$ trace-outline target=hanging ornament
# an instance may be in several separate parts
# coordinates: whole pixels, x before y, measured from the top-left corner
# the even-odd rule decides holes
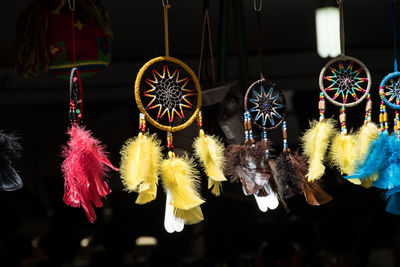
[[[82,207],[89,221],[93,223],[96,219],[96,216],[93,205],[96,207],[103,207],[102,198],[105,198],[111,191],[105,179],[110,168],[111,169],[118,171],[109,161],[103,145],[101,145],[100,141],[93,137],[91,132],[85,129],[83,122],[83,109],[82,86],[81,78],[78,69],[75,67],[71,69],[69,95],[70,93],[69,111],[70,127],[68,130],[69,139],[67,146],[63,146],[62,156],[65,158],[62,164],[62,171],[65,179],[64,192],[64,203],[73,207]],[[74,3],[70,8],[72,20],[72,24],[74,24]],[[74,36],[74,27],[72,27],[72,36]]]
[[[334,134],[335,126],[335,121],[332,119],[325,119],[325,110],[326,106],[324,98],[324,95],[321,91],[320,95],[319,108],[320,114],[319,121],[313,120],[310,124],[310,128],[306,131],[302,137],[302,143],[304,154],[307,156],[309,165],[308,171],[306,175],[308,181],[312,182],[321,178],[325,172],[325,168],[324,164],[325,160],[325,155],[328,149],[329,143],[331,139]]]
[[[400,216],[400,156],[399,152],[400,146],[400,120],[398,111],[400,108],[400,73],[398,72],[397,55],[397,34],[395,12],[395,1],[392,0],[392,20],[394,52],[394,71],[383,78],[380,84],[379,93],[381,99],[380,114],[380,133],[378,138],[373,142],[364,162],[360,162],[357,166],[354,174],[346,178],[356,178],[366,180],[372,180],[372,186],[386,190],[385,196],[387,201],[386,211]],[[391,135],[389,135],[388,116],[386,112],[386,107],[395,110],[394,125]]]
[[[200,84],[194,72],[182,61],[169,55],[168,22],[168,11],[171,6],[167,1],[162,1],[164,10],[165,55],[150,60],[142,66],[138,73],[135,83],[135,100],[141,113],[139,126],[140,132],[138,137],[126,143],[122,151],[121,175],[125,186],[128,191],[135,191],[139,193],[137,203],[143,204],[156,198],[157,183],[159,174],[167,196],[164,226],[168,232],[180,231],[184,228],[182,224],[194,224],[204,220],[200,205],[204,202],[199,193],[199,175],[193,160],[186,156],[179,156],[174,153],[173,133],[184,129],[192,124],[198,118],[200,127],[202,119],[199,115],[202,99]],[[196,147],[196,153],[205,168],[206,174],[217,181],[222,180],[218,171],[223,162],[218,156],[222,153],[217,141],[206,135],[200,130],[200,139]],[[167,145],[168,153],[167,158],[162,159],[160,144],[156,136],[146,133],[146,121],[161,130],[167,132]],[[219,185],[215,185],[214,190],[219,191]],[[141,198],[144,193],[149,197]]]
[[[352,107],[362,102],[368,95],[371,84],[371,79],[369,71],[363,63],[359,60],[345,55],[344,34],[343,9],[343,0],[337,0],[340,12],[340,27],[341,55],[331,60],[322,68],[319,78],[319,86],[321,91],[319,104],[320,118],[318,123],[312,121],[310,129],[306,131],[302,139],[304,152],[308,158],[309,167],[307,177],[310,182],[319,179],[323,176],[325,169],[324,163],[329,142],[332,138],[329,154],[330,164],[338,168],[343,173],[348,173],[352,171],[352,166],[355,159],[355,151],[356,143],[354,135],[348,134],[346,123],[346,107]],[[340,107],[340,114],[339,118],[341,131],[334,136],[334,121],[325,119],[325,98],[333,104]]]
[[[223,173],[224,165],[224,146],[217,136],[207,135],[203,129],[203,118],[200,110],[197,121],[197,125],[199,130],[199,137],[196,138],[193,144],[194,154],[201,164],[208,178],[208,187],[214,195],[219,196],[222,188],[222,182],[227,181]],[[211,40],[211,31],[209,19],[209,13],[208,11],[209,1],[205,0],[204,3],[203,17],[202,38],[199,63],[198,78],[200,81],[203,67],[206,33],[207,31],[207,36],[211,61],[211,68],[212,78],[211,82],[207,70],[206,72],[206,76],[209,86],[222,87],[228,88],[233,84],[230,82],[216,85],[212,45]]]
[[[270,148],[270,143],[267,137],[267,131],[277,128],[282,122],[285,116],[286,110],[286,106],[284,96],[280,93],[276,91],[275,83],[266,80],[263,75],[263,64],[261,19],[262,1],[257,4],[254,0],[254,8],[257,18],[258,32],[259,64],[260,79],[256,81],[247,89],[244,100],[244,109],[245,107],[244,119],[245,141],[243,145],[232,145],[228,146],[226,156],[227,163],[226,172],[232,182],[237,180],[241,182],[243,191],[245,195],[254,195],[259,209],[264,212],[277,207],[279,199],[285,208],[286,206],[278,191],[277,184],[271,174],[271,169],[269,160]],[[261,130],[261,141],[256,142],[253,135],[252,124]]]
[[[17,31],[15,46],[15,71],[20,74],[25,78],[36,76],[41,72],[48,71],[57,77],[61,78],[68,79],[72,67],[76,66],[83,77],[92,75],[108,66],[111,59],[111,42],[113,37],[108,16],[100,1],[96,0],[83,0],[77,1],[78,8],[74,15],[72,27],[75,29],[75,37],[79,42],[79,46],[75,47],[69,36],[67,36],[63,33],[71,31],[71,21],[70,8],[75,8],[75,2],[71,1],[61,0],[50,1],[44,0],[34,0],[21,13],[18,18],[17,25]],[[75,54],[79,58],[79,62],[74,62]]]
[[[12,165],[13,161],[19,158],[22,151],[22,147],[20,143],[20,138],[15,135],[16,134],[6,133],[2,130],[0,130],[0,190],[7,191],[14,191],[23,187],[23,183],[19,175],[15,170]]]

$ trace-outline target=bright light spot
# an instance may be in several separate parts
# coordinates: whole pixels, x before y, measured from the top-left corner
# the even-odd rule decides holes
[[[340,22],[339,7],[323,7],[317,9],[315,18],[316,22],[317,46],[317,51],[320,56],[324,58],[329,57],[327,56],[334,57],[340,55]]]
[[[141,236],[136,239],[136,245],[139,246],[156,246],[158,242],[156,238],[151,236]]]
[[[92,237],[86,237],[82,239],[80,243],[81,247],[88,247],[91,241],[92,241]]]
[[[37,248],[39,247],[40,237],[34,237],[36,238],[32,239],[31,243],[32,247]]]

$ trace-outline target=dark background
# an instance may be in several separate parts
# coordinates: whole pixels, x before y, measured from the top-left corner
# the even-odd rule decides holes
[[[113,191],[104,203],[104,208],[97,209],[98,220],[93,224],[88,223],[82,210],[68,207],[62,202],[63,180],[61,173],[61,146],[67,142],[68,113],[68,82],[45,73],[27,81],[13,73],[12,55],[17,15],[30,1],[2,1],[0,15],[0,128],[8,132],[15,131],[23,138],[24,154],[16,166],[24,182],[24,188],[15,192],[0,192],[0,266],[230,266],[400,266],[400,221],[398,217],[386,213],[382,193],[374,189],[365,189],[348,183],[334,170],[328,170],[321,185],[335,198],[331,203],[320,207],[308,206],[301,195],[287,201],[292,213],[286,214],[281,206],[264,214],[259,211],[253,198],[244,196],[239,184],[224,183],[222,195],[217,199],[207,191],[204,176],[202,195],[208,200],[202,207],[205,218],[203,223],[186,227],[182,233],[167,234],[163,227],[165,195],[160,185],[156,200],[144,206],[134,204],[136,196],[123,191],[118,173],[111,173],[110,184]],[[109,14],[114,35],[111,65],[96,76],[83,79],[86,126],[107,146],[113,164],[119,166],[119,150],[125,140],[137,134],[138,113],[133,95],[133,84],[139,68],[148,60],[164,53],[161,0],[121,1],[102,0],[103,4]],[[319,57],[316,52],[314,12],[320,1],[272,0],[263,3],[263,41],[265,76],[275,81],[288,99],[288,122],[289,144],[295,151],[300,134],[308,127],[308,120],[318,117],[318,74],[327,60]],[[210,15],[217,68],[217,80],[239,80],[238,84],[232,88],[225,102],[235,101],[241,105],[243,94],[249,85],[258,78],[257,31],[255,14],[252,0],[211,0]],[[377,122],[379,81],[393,69],[390,0],[345,0],[346,53],[363,61],[368,67],[372,75],[373,119]],[[202,15],[202,0],[172,0],[170,13],[170,54],[181,59],[197,71],[199,58]],[[209,131],[223,136],[216,119],[225,104],[204,107],[204,122]],[[357,128],[362,125],[364,104],[348,110],[348,128]],[[136,247],[135,238],[150,234],[158,239],[157,247]],[[272,136],[278,152],[281,148],[281,137],[278,129]],[[337,117],[339,109],[328,104],[327,115]],[[82,248],[79,242],[87,236],[92,240],[88,247]],[[192,136],[186,133],[175,137],[176,142]],[[229,35],[225,43],[221,37],[224,31]],[[224,29],[223,14],[227,14]]]

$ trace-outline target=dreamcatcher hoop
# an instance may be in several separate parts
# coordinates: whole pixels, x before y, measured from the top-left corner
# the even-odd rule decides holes
[[[379,94],[382,101],[389,107],[396,110],[400,109],[400,72],[393,72],[384,77],[380,84],[379,89]],[[396,99],[396,103],[391,102]],[[389,91],[385,92],[385,89]],[[388,82],[390,82],[389,86]],[[397,79],[397,81],[394,80]]]
[[[144,114],[146,119],[156,128],[169,132],[174,132],[182,130],[191,125],[197,119],[202,103],[202,94],[199,81],[192,69],[182,61],[169,55],[168,19],[168,10],[171,6],[168,2],[168,0],[162,0],[164,11],[164,27],[165,49],[165,56],[162,56],[154,58],[145,63],[139,71],[135,81],[135,99],[140,112]],[[191,79],[195,86],[197,94],[197,100],[196,107],[193,113],[187,121],[181,124],[173,126],[171,125],[173,121],[174,112],[180,116],[178,111],[172,108],[172,121],[169,114],[168,115],[169,125],[164,125],[153,118],[144,107],[141,97],[140,90],[145,72],[152,66],[160,62],[168,62],[176,64],[183,69],[190,75]],[[185,100],[182,96],[183,86],[178,85],[179,81],[176,81],[173,85],[171,89],[177,96],[171,96],[171,91],[162,92],[166,98],[165,102],[171,101],[171,98],[175,97],[174,102]],[[173,73],[169,78],[180,75],[178,70],[177,74]],[[153,85],[152,91],[154,91],[157,95],[157,88]],[[169,109],[165,108],[163,114],[167,112],[169,113]],[[150,103],[156,99],[156,95],[154,98]],[[157,85],[157,80],[153,82]],[[158,104],[161,106],[160,110],[161,112],[162,104]],[[164,71],[167,66],[164,66]],[[192,104],[186,101],[191,106]],[[183,118],[183,111],[181,111]],[[184,105],[180,105],[181,108]]]
[[[400,72],[398,72],[397,55],[397,31],[396,24],[395,7],[394,0],[391,1],[392,11],[392,17],[393,39],[394,72],[390,73],[384,77],[380,84],[379,89],[379,94],[382,101],[389,107],[396,110],[400,109]],[[395,99],[396,103],[391,102]],[[397,81],[394,80],[397,78]],[[388,85],[388,81],[390,84]],[[387,90],[385,93],[385,89]]]
[[[370,91],[371,83],[371,76],[367,67],[359,60],[353,57],[342,55],[327,62],[320,72],[319,81],[319,85],[320,89],[331,103],[337,106],[344,107],[352,107],[357,105],[365,99]],[[332,81],[331,85],[327,87],[324,86],[324,80]],[[354,63],[358,64],[361,68],[356,70],[352,70]],[[367,88],[363,88],[358,84],[367,81]],[[356,101],[349,102],[346,98],[350,95]],[[347,67],[344,67],[343,62],[350,61]],[[340,96],[342,97],[342,102],[340,102],[335,99]],[[334,96],[329,95],[327,91],[335,92]],[[359,77],[359,75],[364,72],[366,77]],[[334,66],[335,62],[339,67],[338,71]],[[357,96],[357,92],[362,92],[361,97]],[[333,75],[328,75],[329,70]]]
[[[251,114],[257,112],[255,117],[250,114],[251,123],[259,128],[263,130],[272,130],[280,126],[285,119],[287,106],[285,96],[281,92],[277,92],[274,90],[275,86],[275,83],[267,81],[264,77],[255,82],[247,89],[244,100],[244,105],[245,111]],[[260,124],[256,122],[260,119],[265,123]],[[252,93],[257,99],[250,98]],[[256,107],[249,107],[251,102]],[[266,127],[268,121],[271,126],[270,127]],[[278,119],[278,122],[275,122],[274,117]],[[254,87],[259,86],[259,91]],[[276,102],[280,98],[282,102]],[[281,109],[280,113],[275,109]]]
[[[135,98],[137,105],[139,109],[145,116],[146,120],[150,122],[153,126],[159,129],[170,132],[174,132],[182,130],[191,125],[196,119],[201,108],[202,100],[202,94],[200,84],[194,72],[190,68],[190,67],[179,59],[168,56],[160,56],[152,59],[143,65],[138,74],[136,78],[135,85]],[[157,121],[147,112],[146,108],[144,108],[140,93],[140,90],[143,78],[144,73],[153,65],[157,63],[164,61],[171,62],[178,65],[184,69],[190,75],[193,82],[195,86],[197,94],[197,100],[196,107],[193,114],[191,116],[186,122],[177,126],[164,125]]]

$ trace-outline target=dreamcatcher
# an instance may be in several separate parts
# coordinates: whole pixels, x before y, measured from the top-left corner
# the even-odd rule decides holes
[[[268,139],[267,131],[274,129],[281,125],[284,119],[286,111],[285,99],[281,93],[277,92],[274,83],[266,80],[263,75],[263,63],[261,37],[262,33],[261,28],[261,17],[262,1],[259,2],[259,6],[254,0],[254,10],[256,11],[258,28],[259,52],[259,63],[260,79],[253,83],[247,90],[244,100],[245,111],[244,116],[245,141],[243,145],[234,144],[229,146],[226,153],[227,164],[226,169],[226,174],[231,177],[231,182],[240,180],[244,195],[254,195],[257,203],[261,211],[265,212],[269,209],[275,209],[279,204],[277,192],[277,185],[271,174],[271,170],[269,162],[270,147],[270,143]],[[253,135],[252,124],[261,130],[261,141],[256,142]]]
[[[354,174],[345,178],[353,178],[360,179],[372,182],[372,186],[386,190],[385,196],[387,201],[386,211],[400,216],[400,154],[399,156],[400,143],[399,139],[400,135],[400,120],[398,112],[400,108],[400,72],[398,72],[397,55],[397,36],[394,0],[392,0],[392,21],[394,45],[394,71],[383,78],[380,84],[379,91],[381,100],[379,121],[380,119],[380,132],[379,136],[371,145],[365,160],[358,163]],[[386,107],[395,110],[394,125],[391,135],[389,135],[389,131],[388,116],[386,112]]]
[[[64,203],[73,207],[82,207],[89,221],[93,223],[96,219],[96,216],[93,205],[96,207],[103,207],[102,198],[105,198],[111,191],[107,183],[104,178],[110,168],[116,171],[118,171],[109,161],[103,145],[101,145],[99,140],[95,139],[92,135],[90,131],[86,130],[83,124],[83,109],[82,84],[78,68],[75,67],[71,69],[70,78],[69,99],[69,113],[70,127],[68,130],[69,139],[67,146],[63,146],[62,150],[62,154],[65,159],[62,164],[62,171],[65,179],[64,190]],[[72,31],[73,41],[75,41],[74,22],[75,1],[68,1],[72,19]],[[76,62],[75,55],[74,62]]]
[[[155,199],[157,190],[158,176],[160,175],[167,196],[166,211],[164,225],[167,231],[171,232],[181,230],[183,224],[194,224],[204,219],[200,206],[204,201],[199,194],[199,173],[196,169],[194,161],[187,156],[179,156],[174,153],[173,132],[180,131],[191,125],[197,119],[200,135],[194,142],[195,154],[199,159],[209,178],[209,188],[213,187],[213,193],[218,195],[221,181],[225,180],[222,170],[223,158],[223,145],[214,137],[205,135],[202,129],[202,117],[200,112],[202,97],[199,81],[194,73],[184,62],[169,55],[168,31],[168,10],[171,5],[163,0],[164,13],[165,47],[166,55],[152,59],[145,64],[140,70],[135,81],[135,100],[140,111],[139,134],[136,138],[128,140],[121,151],[122,156],[121,167],[121,176],[127,190],[139,193],[136,203],[144,204]],[[168,154],[166,159],[162,159],[160,144],[155,134],[151,135],[146,131],[146,121],[150,122],[153,126],[167,133],[167,144]]]
[[[358,159],[355,157],[356,139],[354,135],[348,135],[346,124],[346,115],[345,111],[346,107],[351,107],[355,106],[368,97],[371,83],[370,73],[366,67],[360,60],[345,55],[344,44],[343,0],[337,0],[340,11],[340,27],[341,55],[331,60],[322,68],[319,79],[319,86],[321,91],[319,105],[320,115],[319,122],[314,121],[310,123],[310,128],[305,133],[302,139],[304,152],[308,159],[309,166],[307,175],[308,181],[313,181],[322,177],[325,171],[324,162],[330,140],[333,138],[329,154],[331,163],[335,166],[340,169],[342,173],[351,173],[354,163]],[[367,144],[373,139],[374,133],[377,133],[377,127],[370,123],[370,119],[372,104],[370,100],[367,103],[367,119],[364,127],[357,136],[357,142]],[[325,98],[335,105],[340,107],[340,115],[339,117],[341,132],[335,135],[335,121],[331,119],[325,119]]]
[[[0,130],[0,190],[7,191],[14,191],[23,187],[23,183],[19,175],[12,166],[12,162],[20,157],[22,149],[20,142],[20,138],[14,134],[6,133],[2,130]]]

